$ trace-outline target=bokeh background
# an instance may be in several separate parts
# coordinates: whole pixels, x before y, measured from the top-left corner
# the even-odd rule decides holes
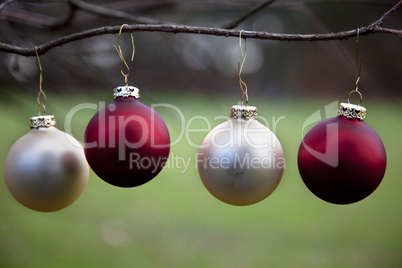
[[[356,204],[340,206],[323,202],[307,190],[298,173],[296,160],[304,121],[319,109],[323,119],[337,115],[325,113],[325,106],[335,102],[344,102],[356,81],[356,52],[355,39],[321,42],[285,42],[247,39],[247,56],[242,77],[249,87],[250,104],[258,107],[260,113],[273,127],[275,119],[284,118],[276,126],[275,132],[282,144],[286,159],[286,169],[281,183],[272,195],[260,203],[245,207],[235,207],[222,203],[209,194],[199,179],[194,157],[198,150],[190,144],[201,144],[206,132],[193,133],[173,146],[168,166],[151,182],[133,189],[122,189],[108,185],[92,173],[87,187],[81,197],[70,207],[55,213],[34,212],[20,205],[7,190],[3,179],[0,180],[0,267],[334,267],[402,267],[402,187],[401,144],[402,128],[400,116],[402,109],[401,103],[402,39],[396,35],[377,34],[360,37],[360,55],[363,59],[360,87],[363,97],[363,105],[368,109],[366,121],[381,137],[387,150],[388,161],[386,174],[380,186],[371,196]],[[156,110],[166,121],[173,141],[179,138],[183,122],[186,127],[206,129],[205,122],[189,120],[195,116],[205,116],[213,126],[220,124],[214,118],[221,115],[228,116],[231,106],[238,103],[241,95],[237,79],[237,63],[241,58],[237,38],[144,32],[134,34],[136,49],[134,62],[130,63],[130,84],[140,88],[142,104],[172,104],[184,114],[184,121],[171,109],[161,107]],[[120,71],[120,61],[113,47],[117,42],[117,35],[104,35],[75,42],[53,49],[41,57],[48,113],[55,115],[60,129],[64,131],[67,114],[78,104],[112,102],[112,89],[125,83]],[[237,28],[280,33],[321,33],[348,30],[367,25],[376,20],[397,2],[385,0],[357,1],[279,0],[241,23]],[[67,3],[50,1],[14,1],[0,11],[0,42],[29,47],[81,30],[108,25],[121,25],[130,21],[102,16],[78,9],[73,11]],[[5,156],[14,142],[29,131],[28,118],[37,114],[36,98],[39,82],[39,71],[35,57],[26,57],[0,52],[0,174],[3,174]],[[161,1],[94,1],[87,2],[163,21],[181,24],[218,27],[235,19],[262,1]],[[73,116],[71,133],[81,142],[87,124],[96,111],[84,108]],[[383,23],[385,27],[402,29],[402,11],[398,10]],[[131,54],[130,37],[127,33],[120,38],[126,59]],[[190,159],[190,166],[186,169],[174,163],[174,157]]]

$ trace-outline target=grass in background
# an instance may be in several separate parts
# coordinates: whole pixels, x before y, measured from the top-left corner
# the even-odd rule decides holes
[[[304,185],[297,171],[297,152],[302,137],[301,130],[303,122],[315,111],[322,109],[333,100],[260,100],[250,104],[258,107],[260,115],[272,122],[272,117],[287,116],[277,126],[276,133],[284,149],[286,161],[286,168],[281,183],[273,194],[263,201],[252,206],[236,207],[222,203],[209,194],[200,181],[195,165],[194,156],[197,151],[184,139],[171,148],[171,154],[192,159],[188,170],[166,167],[154,180],[140,187],[128,189],[118,188],[107,184],[91,173],[88,185],[81,197],[70,207],[56,213],[41,213],[32,211],[22,206],[10,195],[2,178],[0,182],[0,267],[269,267],[402,267],[402,234],[401,197],[402,189],[400,155],[402,128],[400,121],[401,107],[383,102],[365,103],[368,110],[366,122],[380,135],[386,147],[388,159],[386,175],[380,187],[367,199],[352,205],[333,205],[316,198]],[[148,105],[155,103],[167,103],[179,107],[191,128],[206,128],[206,124],[199,120],[189,122],[193,116],[202,115],[211,120],[212,128],[223,120],[213,121],[214,117],[229,114],[231,105],[236,104],[227,97],[185,96],[158,96],[158,100],[143,94],[141,102]],[[28,119],[35,114],[35,102],[24,98],[1,103],[0,109],[1,137],[0,150],[0,174],[3,174],[5,156],[13,143],[29,130]],[[112,102],[110,94],[105,96],[99,95],[87,95],[68,97],[48,96],[48,114],[55,114],[60,129],[64,131],[64,123],[67,113],[75,106],[85,102],[96,104],[100,101]],[[72,133],[81,142],[87,123],[96,111],[86,108],[78,112],[73,118]],[[173,141],[180,135],[181,123],[174,111],[167,108],[156,109],[165,120]],[[189,137],[193,143],[200,144],[207,133],[192,133]]]

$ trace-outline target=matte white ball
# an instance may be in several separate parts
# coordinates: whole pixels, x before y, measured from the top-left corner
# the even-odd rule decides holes
[[[4,174],[7,187],[10,192],[18,202],[27,207],[36,211],[49,212],[60,210],[72,204],[82,193],[88,181],[89,173],[89,167],[86,161],[83,149],[79,142],[70,135],[57,129],[55,126],[45,127],[33,128],[26,134],[15,142],[8,153],[5,162]]]
[[[232,106],[232,117],[227,121],[214,128],[206,137],[202,143],[197,159],[199,174],[203,183],[209,192],[218,199],[228,204],[240,206],[250,205],[262,201],[274,191],[280,182],[285,166],[283,150],[279,141],[273,132],[256,120],[256,108],[252,106]],[[250,111],[255,111],[254,116],[250,116]]]

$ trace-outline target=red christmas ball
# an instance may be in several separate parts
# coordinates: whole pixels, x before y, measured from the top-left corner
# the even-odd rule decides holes
[[[325,201],[336,204],[349,204],[362,200],[374,192],[381,182],[385,173],[386,165],[386,154],[384,146],[380,138],[375,131],[371,128],[363,121],[365,114],[365,108],[357,105],[341,103],[339,111],[339,116],[321,122],[313,127],[305,136],[300,146],[298,154],[298,166],[300,174],[305,184],[313,194]]]
[[[113,185],[121,187],[133,187],[141,185],[151,180],[160,172],[167,161],[170,149],[170,139],[168,130],[162,118],[152,109],[139,101],[138,89],[134,87],[127,86],[115,88],[115,100],[110,104],[99,111],[90,121],[86,129],[84,138],[85,146],[85,155],[90,166],[95,173],[103,180]]]

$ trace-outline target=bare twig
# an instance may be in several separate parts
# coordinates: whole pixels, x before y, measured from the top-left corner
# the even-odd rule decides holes
[[[239,37],[239,30],[230,30],[218,28],[203,27],[179,25],[174,25],[160,24],[156,25],[148,24],[138,24],[134,25],[129,25],[124,27],[123,32],[151,32],[180,33],[195,34],[210,35],[230,37]],[[340,40],[357,36],[357,29],[335,33],[317,34],[283,34],[252,31],[244,31],[242,34],[242,38],[248,38],[268,40],[291,41],[317,41]],[[41,55],[54,48],[71,42],[95,36],[118,33],[121,26],[108,26],[104,27],[92,29],[65,36],[40,45],[38,45],[38,53]],[[27,56],[35,56],[35,48],[25,48],[4,43],[0,43],[0,51],[12,53]],[[394,34],[402,36],[402,30],[390,29],[379,27],[374,28],[366,27],[361,27],[359,31],[360,36],[377,33],[383,33]]]
[[[391,28],[377,27],[378,32],[389,34],[399,35],[397,36],[402,37],[402,30],[392,29]]]
[[[385,12],[383,16],[373,23],[370,25],[373,26],[378,27],[382,25],[383,21],[390,15],[394,12],[400,7],[402,6],[402,0],[401,0],[389,10],[386,12]]]
[[[193,34],[210,35],[230,37],[239,37],[240,31],[227,29],[195,26],[164,24],[136,24],[124,26],[123,32],[151,32],[180,33]],[[253,31],[243,31],[241,37],[246,38],[285,41],[317,41],[340,40],[357,36],[357,29],[343,31],[335,33],[313,34],[289,34],[273,33]],[[39,56],[54,48],[71,42],[95,36],[118,33],[121,26],[107,26],[103,27],[87,30],[59,38],[37,46]],[[374,23],[367,26],[359,27],[359,34],[360,36],[378,33],[392,34],[402,36],[402,30],[385,28],[381,27]],[[35,48],[26,48],[3,43],[0,43],[0,51],[27,56],[35,56]],[[386,17],[395,10],[401,6],[402,0],[383,15],[377,22]]]
[[[245,14],[237,19],[229,23],[222,26],[222,28],[227,29],[232,29],[237,26],[246,19],[264,8],[265,7],[271,4],[277,0],[267,0],[269,1],[265,1],[251,9]]]

